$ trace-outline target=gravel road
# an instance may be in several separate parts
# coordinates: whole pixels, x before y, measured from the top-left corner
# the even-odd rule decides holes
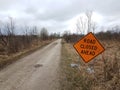
[[[20,59],[14,63],[8,66],[0,71],[0,90],[59,90],[59,77],[58,79],[59,73],[59,65],[61,53],[61,39],[59,39],[55,41],[41,49],[21,59]]]

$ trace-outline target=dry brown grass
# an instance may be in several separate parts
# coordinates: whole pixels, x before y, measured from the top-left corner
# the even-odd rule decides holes
[[[61,63],[62,81],[61,86],[62,86],[61,90],[120,90],[120,42],[116,41],[101,41],[105,48],[106,49],[105,52],[95,58],[91,62],[87,63],[84,63],[82,59],[80,58],[79,57],[72,45],[65,42],[63,42],[62,51],[62,58]],[[71,68],[70,65],[71,63],[75,63],[80,64],[79,69],[77,68]],[[88,67],[92,67],[94,69],[94,73],[88,73],[87,70]]]
[[[79,63],[79,58],[76,53],[71,44],[68,44],[63,41],[62,44],[62,57],[60,65],[61,67],[61,76],[60,74],[61,78],[60,76],[61,81],[60,79],[61,86],[61,90],[89,90],[89,87],[90,89],[92,83],[90,79],[89,81],[85,73],[87,72],[81,73],[81,71],[77,68],[71,68],[70,64],[73,63]],[[83,68],[84,70],[84,67]]]
[[[21,58],[37,50],[50,43],[51,42],[53,41],[47,40],[45,41],[39,42],[39,44],[34,44],[29,48],[28,48],[16,53],[8,55],[7,54],[3,54],[3,51],[1,55],[0,53],[0,69],[1,69],[6,66],[14,62],[20,58]],[[4,51],[4,53],[5,53],[5,52]]]

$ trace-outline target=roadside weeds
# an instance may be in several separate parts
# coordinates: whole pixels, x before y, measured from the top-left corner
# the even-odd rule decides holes
[[[117,43],[113,42],[115,41],[110,41],[111,44],[104,42],[105,44],[106,51],[102,54],[95,58],[91,62],[87,63],[84,63],[82,59],[80,58],[79,57],[72,46],[72,44],[70,43],[66,43],[63,39],[62,44],[62,57],[60,65],[61,67],[61,74],[60,76],[61,80],[60,82],[61,86],[61,90],[120,90],[120,68],[119,70],[120,64],[120,59],[119,54],[120,56],[119,47],[119,46],[117,46]],[[94,72],[92,73],[87,72],[87,69],[93,67]],[[72,62],[73,63],[78,64],[80,65],[77,67],[71,67]],[[107,47],[110,47],[112,48],[107,49]],[[113,45],[115,46],[113,47],[110,46]],[[79,70],[78,68],[79,67]]]
[[[61,63],[61,74],[63,75],[60,75],[61,77],[60,76],[61,80],[60,82],[61,86],[61,90],[90,90],[91,84],[92,84],[91,80],[87,80],[89,79],[85,76],[85,73],[82,73],[81,75],[81,73],[78,68],[78,67],[73,68],[70,66],[72,62],[73,63],[79,63],[79,58],[76,54],[75,52],[74,54],[72,50],[74,49],[71,49],[72,47],[64,41],[62,41],[62,57],[60,65]]]
[[[53,41],[44,41],[38,45],[35,46],[30,48],[17,53],[13,54],[9,56],[5,56],[4,54],[4,56],[0,56],[1,57],[0,62],[0,70],[7,66],[8,65],[12,63],[13,63],[19,59],[24,57],[34,52],[43,47],[47,45],[51,42]]]

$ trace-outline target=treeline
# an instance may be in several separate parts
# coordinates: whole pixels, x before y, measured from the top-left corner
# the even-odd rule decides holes
[[[73,43],[77,41],[82,37],[85,35],[73,34],[64,33],[63,38],[67,43]]]
[[[100,40],[115,40],[120,41],[120,30],[115,31],[117,30],[112,31],[111,29],[111,31],[101,32],[95,34],[96,37]],[[63,35],[63,39],[64,38],[66,42],[70,43],[74,43],[84,36],[85,35],[79,34],[71,34],[67,32],[66,31]]]
[[[41,42],[47,40],[51,40],[57,38],[61,37],[59,36],[61,35],[56,33],[50,34],[49,34],[46,28],[42,28],[39,33],[39,29],[38,31],[37,27],[33,26],[35,27],[25,27],[21,30],[25,33],[23,33],[19,35],[18,35],[15,24],[11,18],[10,21],[6,23],[2,24],[2,26],[0,28],[0,55],[4,54],[9,55],[13,53],[15,53],[31,47],[34,45],[39,45],[40,43]]]
[[[108,31],[106,32],[100,32],[96,34],[95,34],[98,39],[103,40],[115,40],[120,41],[120,32]]]

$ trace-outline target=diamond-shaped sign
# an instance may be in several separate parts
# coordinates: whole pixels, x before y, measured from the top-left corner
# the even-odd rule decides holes
[[[86,63],[90,61],[95,57],[101,53],[105,50],[104,48],[94,35],[90,32],[91,33],[89,33],[77,42],[73,45],[76,50],[78,53]]]

